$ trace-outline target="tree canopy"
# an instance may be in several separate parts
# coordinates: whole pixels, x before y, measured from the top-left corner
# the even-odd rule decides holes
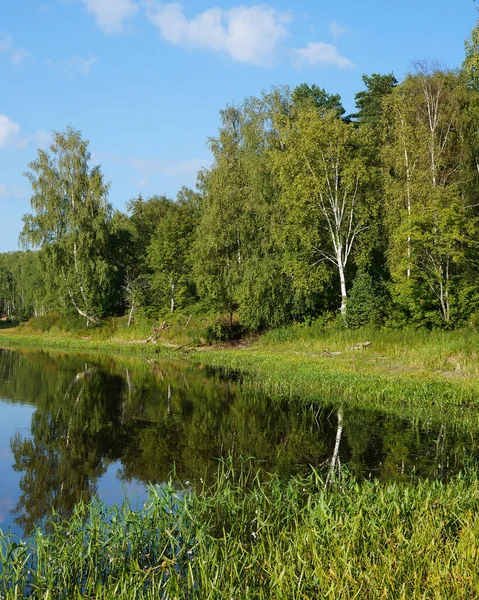
[[[177,313],[199,310],[220,316],[231,325],[234,319],[253,332],[290,322],[307,321],[325,315],[335,315],[351,327],[369,323],[412,324],[430,327],[458,327],[479,318],[479,295],[475,283],[479,274],[479,206],[476,199],[479,191],[479,107],[478,94],[479,35],[477,26],[467,41],[462,69],[452,70],[422,61],[399,83],[393,73],[363,75],[364,88],[356,94],[356,112],[347,118],[340,96],[313,82],[275,88],[221,111],[219,131],[207,140],[214,162],[199,173],[195,191],[183,188],[174,199],[161,194],[129,200],[126,214],[113,210],[108,201],[108,186],[99,166],[92,166],[87,141],[72,127],[55,134],[50,150],[39,150],[27,173],[32,189],[31,214],[25,215],[21,239],[27,251],[0,255],[0,312],[5,316],[22,318],[52,312],[81,315],[91,323],[105,316],[128,314],[129,325],[139,314],[155,320]]]

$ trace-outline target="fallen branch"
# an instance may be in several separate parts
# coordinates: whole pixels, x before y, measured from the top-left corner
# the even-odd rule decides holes
[[[170,328],[170,324],[169,326],[165,320],[160,326],[153,326],[153,334],[143,341],[143,343],[146,343],[150,341],[155,344],[157,340],[160,336],[162,332]]]
[[[340,351],[332,352],[325,350],[319,354],[306,354],[306,356],[316,357],[325,358],[332,358],[334,357],[343,354]]]
[[[324,358],[332,358],[334,357],[343,354],[340,351],[332,352],[326,350],[319,354],[319,357]]]
[[[190,344],[191,343],[186,343],[188,344],[185,344],[174,349],[176,350],[173,351],[177,351],[184,348],[188,347]]]
[[[184,326],[182,330],[184,331],[188,326],[191,320],[192,316],[192,314],[190,314],[190,315],[185,326]]]
[[[361,342],[354,345],[350,348],[348,349],[353,350],[361,349],[371,346],[372,342]]]

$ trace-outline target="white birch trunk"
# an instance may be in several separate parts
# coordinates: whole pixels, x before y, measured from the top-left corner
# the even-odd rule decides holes
[[[337,423],[338,421],[335,443],[329,471],[326,482],[326,486],[329,486],[332,482],[334,478],[335,471],[338,470],[339,477],[341,474],[341,468],[339,456],[339,450],[342,436],[343,428],[343,408],[341,405],[338,410],[337,417]]]
[[[171,293],[170,310],[171,314],[174,312],[175,308],[175,284],[173,283],[171,283]]]
[[[347,294],[346,281],[345,277],[344,264],[343,266],[340,256],[338,259],[338,267],[340,280],[341,298],[341,306],[340,311],[343,316],[346,314]]]
[[[136,307],[136,305],[133,301],[129,312],[129,316],[128,320],[127,327],[130,327]]]

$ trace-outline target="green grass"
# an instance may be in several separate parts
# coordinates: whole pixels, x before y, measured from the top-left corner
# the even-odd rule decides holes
[[[3,599],[29,598],[204,599],[317,599],[321,598],[416,599],[470,599],[479,597],[479,485],[475,469],[446,483],[420,481],[407,485],[366,482],[359,484],[349,478],[327,489],[316,473],[284,482],[273,476],[262,482],[246,464],[238,472],[223,464],[214,487],[179,492],[172,486],[152,489],[145,508],[137,513],[127,507],[109,509],[97,503],[79,507],[69,521],[53,521],[53,532],[50,536],[37,531],[31,544],[2,537],[0,594]]]
[[[379,373],[394,375],[403,373],[409,376],[428,374],[439,378],[462,379],[479,378],[479,333],[468,329],[459,331],[395,330],[376,330],[372,329],[352,330],[336,327],[326,327],[322,321],[309,326],[293,325],[269,331],[258,338],[246,340],[246,345],[256,353],[269,354],[273,353],[279,356],[298,356],[303,359],[314,358],[316,363],[327,370]],[[11,345],[15,339],[19,345],[28,339],[28,345],[42,344],[70,346],[82,348],[88,345],[92,348],[123,351],[124,346],[134,346],[134,352],[144,353],[144,346],[140,343],[151,335],[153,322],[139,319],[132,327],[126,327],[126,318],[108,319],[99,327],[85,327],[85,321],[77,317],[68,318],[52,315],[33,319],[16,327],[1,322],[0,340]],[[191,348],[215,348],[206,344],[204,336],[212,319],[195,316],[177,315],[169,323],[168,329],[162,331],[157,346],[187,346]],[[371,347],[353,351],[354,344],[365,341],[371,342]]]
[[[178,492],[172,485],[151,490],[146,508],[136,513],[127,506],[110,510],[96,502],[87,507],[79,505],[69,521],[51,520],[51,536],[37,531],[31,545],[2,536],[0,598],[48,598],[281,599],[354,598],[383,599],[479,599],[479,473],[474,469],[447,482],[417,481],[407,484],[356,483],[351,477],[327,490],[317,474],[282,482],[275,476],[260,481],[246,466],[237,473],[225,463],[213,487]],[[479,363],[477,355],[479,335],[473,332],[351,331],[313,327],[291,327],[273,331],[241,348],[211,348],[186,352],[150,344],[132,343],[139,333],[109,324],[94,333],[51,331],[35,334],[30,326],[0,330],[0,346],[143,356],[181,357],[189,362],[242,371],[244,385],[296,401],[346,402],[428,422],[440,421],[475,430],[479,427]],[[167,342],[180,346],[183,339],[170,331]],[[352,346],[361,341],[372,341],[369,348],[353,351]],[[323,351],[342,353],[322,358]]]
[[[144,318],[135,319],[128,328],[128,317],[111,318],[105,319],[98,325],[92,325],[88,326],[84,318],[77,316],[66,317],[56,314],[35,317],[16,326],[10,324],[10,334],[15,335],[24,335],[31,336],[42,335],[49,338],[66,337],[74,339],[108,340],[118,342],[139,342],[148,338],[152,335],[154,326],[164,326],[161,332],[161,341],[166,344],[170,341],[174,344],[188,344],[196,346],[206,343],[210,326],[214,319],[210,316],[191,315],[178,313],[155,321]]]
[[[294,401],[325,401],[334,404],[345,400],[353,404],[392,413],[405,418],[417,418],[428,421],[453,420],[460,426],[477,428],[479,424],[479,362],[477,354],[479,335],[471,331],[452,332],[351,330],[331,329],[314,325],[309,327],[292,326],[269,332],[239,348],[227,347],[182,348],[184,338],[161,337],[157,345],[123,337],[133,335],[129,329],[106,323],[105,328],[91,329],[92,335],[85,336],[70,332],[49,331],[35,334],[30,325],[0,330],[0,347],[34,349],[38,348],[58,351],[169,358],[182,358],[196,364],[205,364],[228,370],[240,370],[246,383],[271,394],[289,395]],[[361,341],[372,341],[371,347],[356,350],[351,348]],[[324,351],[341,354],[323,356]]]
[[[336,363],[354,362],[356,366],[360,366],[364,369],[388,371],[392,373],[404,371],[409,373],[419,371],[460,376],[479,377],[479,333],[469,329],[454,331],[435,331],[404,329],[400,330],[383,330],[371,329],[353,330],[313,326],[309,327],[291,326],[270,331],[261,337],[258,347],[270,350],[274,349],[284,352],[293,352],[299,350],[307,354],[338,351],[342,353],[332,359]],[[367,340],[372,343],[369,348],[361,350],[351,350],[353,345]]]
[[[48,350],[75,353],[97,353],[113,355],[146,356],[153,357],[159,354],[163,357],[169,357],[175,350],[175,346],[170,347],[161,345],[145,344],[140,341],[133,343],[129,341],[89,336],[80,337],[70,335],[64,332],[58,333],[33,333],[29,330],[15,329],[8,329],[0,330],[0,347],[15,349]]]

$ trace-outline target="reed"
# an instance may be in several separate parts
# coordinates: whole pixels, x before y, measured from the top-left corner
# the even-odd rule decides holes
[[[5,535],[1,539],[1,598],[18,598],[217,599],[366,598],[370,599],[475,598],[479,593],[479,560],[477,538],[479,531],[479,484],[475,467],[447,482],[419,481],[406,485],[357,482],[348,476],[328,487],[314,470],[309,476],[282,481],[274,475],[262,480],[247,463],[238,469],[230,462],[221,464],[214,486],[179,491],[171,484],[150,489],[148,501],[138,513],[127,504],[109,509],[97,502],[78,506],[72,517],[64,522],[52,516],[52,532],[49,536],[38,530],[31,540],[17,542]]]

